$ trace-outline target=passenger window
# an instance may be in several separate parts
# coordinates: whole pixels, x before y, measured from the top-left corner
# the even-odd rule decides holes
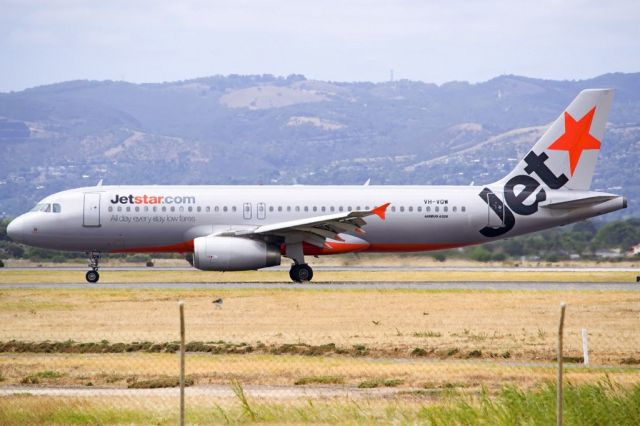
[[[161,212],[166,212],[166,206],[163,206],[161,210],[163,211]]]
[[[443,211],[446,212],[448,211],[448,206],[444,206]]]
[[[131,207],[129,206],[126,207],[126,212],[130,212],[131,211]]]
[[[304,209],[305,212],[308,212],[309,210],[308,206],[305,206]]]
[[[205,209],[207,213],[209,213],[211,209],[210,206],[206,206],[206,209]]]
[[[334,206],[331,206],[330,209],[331,212],[334,212],[335,210]]]
[[[350,206],[348,206],[348,211],[351,212],[352,211],[352,207]]]
[[[322,206],[321,209],[322,212],[325,212],[326,211],[326,207],[324,206]]]
[[[369,206],[365,206],[365,210],[368,210],[366,211],[370,210]]]
[[[144,206],[144,211],[147,212],[149,211],[149,206]]]
[[[223,206],[223,212],[227,212],[228,210],[227,206]]]
[[[120,206],[118,206],[117,209],[118,212],[121,212],[122,211],[122,207]]]
[[[183,212],[184,211],[184,207],[182,206],[179,207],[179,212]]]
[[[188,208],[189,213],[190,212],[194,211],[193,210],[193,209],[190,205]]]
[[[283,209],[282,206],[278,206],[278,212],[282,212]]]
[[[236,212],[237,210],[236,206],[232,206],[232,212]]]
[[[396,207],[394,206],[393,205],[391,209],[393,213],[394,212],[396,211]]]
[[[175,211],[175,207],[173,206],[170,207],[171,212],[174,212]]]
[[[219,206],[215,206],[214,209],[214,210],[216,213],[219,212]],[[210,211],[208,206],[207,208],[207,212],[209,212]]]
[[[413,207],[411,206],[409,206],[408,209],[409,212],[413,212]]]
[[[462,212],[465,212],[466,211],[466,207],[464,206],[462,206],[461,209]]]
[[[400,208],[400,212],[404,212],[405,210],[404,206],[401,206]]]
[[[426,212],[430,212],[431,211],[431,207],[429,206],[428,205],[425,209]]]
[[[108,212],[112,212],[113,211],[113,207],[111,206],[108,207]]]
[[[453,212],[456,212],[457,211],[457,207],[455,206],[453,206],[452,209]]]
[[[300,210],[300,206],[296,206],[295,209],[296,212],[299,212]]]
[[[274,207],[272,206],[270,206],[269,209],[270,212],[273,212],[274,211]]]
[[[139,206],[135,206],[135,211],[138,212],[140,211],[140,207]]]
[[[198,211],[196,212],[201,212],[201,207],[199,206],[197,206],[196,210]]]
[[[434,208],[435,212],[439,212],[439,206],[435,206],[435,210]]]
[[[418,206],[417,209],[418,212],[421,212],[422,211],[422,207],[420,206]]]
[[[291,206],[287,206],[287,212],[291,212]]]
[[[157,212],[157,206],[153,206],[153,212]]]

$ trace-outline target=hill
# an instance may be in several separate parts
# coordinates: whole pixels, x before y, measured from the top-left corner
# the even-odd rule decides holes
[[[509,75],[476,84],[453,82],[440,85],[405,80],[385,83],[312,81],[302,76],[218,76],[158,84],[137,84],[109,81],[74,81],[0,94],[0,215],[15,215],[27,209],[45,195],[63,189],[96,183],[101,179],[110,184],[251,184],[320,184],[361,183],[371,177],[373,184],[463,184],[489,182],[504,175],[534,142],[543,130],[582,88],[611,87],[617,90],[594,182],[594,188],[623,194],[629,198],[629,209],[615,214],[619,217],[639,214],[640,184],[634,174],[640,159],[640,74],[615,74],[579,81],[548,81]]]

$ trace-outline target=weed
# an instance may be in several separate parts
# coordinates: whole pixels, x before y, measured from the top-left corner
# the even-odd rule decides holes
[[[231,382],[231,386],[234,393],[240,402],[242,409],[244,415],[250,417],[252,421],[255,421],[257,416],[255,411],[252,408],[248,401],[243,388],[240,382],[236,380]]]
[[[368,388],[387,387],[396,387],[404,383],[404,381],[400,379],[370,379],[362,382],[358,385],[358,388],[362,388],[364,389]]]
[[[161,376],[153,378],[144,380],[137,380],[137,378],[131,378],[127,379],[127,387],[133,389],[144,389],[165,388],[178,387],[180,384],[179,378],[170,376]],[[185,386],[190,386],[194,384],[194,379],[191,377],[185,377]]]
[[[478,350],[472,350],[467,354],[467,358],[478,358],[482,357],[482,351]]]
[[[308,377],[303,377],[295,381],[293,385],[323,384],[343,384],[345,379],[341,376],[310,376]]]
[[[442,337],[442,333],[429,330],[428,331],[420,332],[414,332],[412,335],[415,337],[425,338],[432,337]]]
[[[419,347],[415,347],[410,353],[411,356],[418,356],[416,357],[423,356],[427,356],[428,352],[424,349]]]

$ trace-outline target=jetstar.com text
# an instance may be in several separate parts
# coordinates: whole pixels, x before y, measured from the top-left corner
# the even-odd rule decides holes
[[[122,195],[117,194],[109,201],[113,204],[195,204],[197,199],[193,196],[169,196],[155,195],[151,196],[147,195]]]

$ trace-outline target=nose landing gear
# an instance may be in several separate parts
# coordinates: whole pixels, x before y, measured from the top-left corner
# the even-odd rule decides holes
[[[94,283],[98,282],[99,278],[99,273],[98,273],[100,253],[98,252],[88,252],[89,258],[89,262],[88,266],[93,270],[88,271],[85,276],[87,281],[90,283]]]

